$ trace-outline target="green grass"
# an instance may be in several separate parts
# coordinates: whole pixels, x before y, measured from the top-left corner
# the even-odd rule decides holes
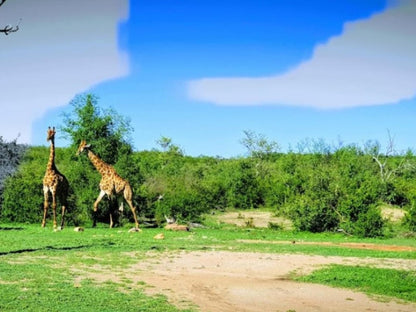
[[[57,269],[52,266],[50,260],[43,264],[39,260],[34,263],[0,263],[0,311],[179,311],[167,303],[166,297],[160,296],[147,297],[141,290],[133,290],[126,292],[119,291],[119,284],[107,282],[98,286],[90,280],[83,280],[79,285],[75,285],[69,271],[61,268]]]
[[[416,259],[416,252],[396,252],[353,249],[340,246],[304,245],[300,242],[331,242],[335,244],[346,242],[356,242],[388,245],[391,244],[416,247],[415,239],[396,238],[392,239],[359,239],[331,233],[316,234],[264,229],[244,229],[233,227],[216,227],[212,229],[199,229],[189,232],[173,232],[160,229],[145,229],[140,233],[129,233],[127,228],[118,228],[110,229],[102,225],[96,228],[86,228],[84,232],[74,232],[70,226],[62,231],[54,232],[51,226],[43,229],[38,225],[14,224],[0,224],[0,311],[166,311],[181,311],[168,303],[164,296],[149,296],[144,293],[146,286],[140,281],[132,280],[124,276],[117,280],[109,279],[99,283],[93,279],[83,277],[82,272],[121,272],[132,264],[144,259],[148,251],[158,252],[188,250],[217,250],[280,253],[302,253],[314,255],[357,257],[392,258]],[[392,270],[380,284],[364,281],[357,283],[345,276],[345,285],[339,286],[365,290],[371,293],[388,295],[416,302],[414,292],[405,297],[392,293],[385,286],[387,280],[403,277],[406,272]],[[340,276],[338,272],[344,270],[347,274],[349,267],[342,267],[327,268],[328,279]],[[372,268],[362,268],[360,275],[377,277],[381,271],[374,272]],[[154,240],[154,236],[163,231],[165,240]],[[374,285],[377,290],[360,288],[367,283]],[[406,278],[414,282],[414,273],[410,272]],[[328,283],[325,279],[318,280],[319,283]],[[294,244],[288,243],[292,241],[298,242]],[[308,276],[305,280],[313,278]]]
[[[144,251],[151,250],[165,251],[170,250],[204,250],[211,249],[241,251],[252,251],[278,253],[303,253],[329,256],[333,255],[340,256],[391,258],[401,258],[416,259],[416,253],[412,251],[405,251],[399,252],[353,249],[340,246],[328,246],[318,245],[323,242],[331,242],[335,244],[356,242],[389,245],[398,245],[416,247],[416,239],[356,239],[339,234],[325,233],[313,234],[309,233],[285,231],[275,231],[267,229],[241,229],[236,227],[219,229],[200,229],[189,232],[172,232],[159,229],[144,229],[142,233],[128,233],[128,228],[119,228],[109,229],[105,227],[93,229],[88,227],[84,232],[75,232],[70,228],[54,233],[51,228],[42,229],[38,226],[33,225],[5,226],[0,228],[16,228],[16,230],[0,230],[0,256],[9,253],[31,252],[36,251],[83,250],[87,251],[136,250]],[[166,239],[161,241],[153,240],[153,236],[161,232],[165,232]],[[288,242],[293,240],[299,244],[276,244],[280,241]],[[303,245],[302,242],[316,242],[317,245]]]
[[[409,271],[388,269],[374,268],[359,266],[332,265],[316,271],[307,276],[297,278],[298,281],[317,283],[338,287],[348,288],[362,291],[369,294],[375,294],[394,297],[408,301],[416,302],[416,271]]]

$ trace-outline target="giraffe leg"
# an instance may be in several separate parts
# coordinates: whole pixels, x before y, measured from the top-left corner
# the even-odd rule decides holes
[[[99,203],[102,199],[106,193],[104,192],[106,191],[101,190],[99,195],[95,202],[94,203],[94,211],[95,213],[98,209],[98,205]]]
[[[48,207],[48,189],[45,185],[43,189],[44,193],[44,209],[43,218],[41,226],[44,227],[45,227],[46,222],[46,218]]]
[[[64,227],[64,219],[66,207],[66,205],[62,205],[62,214],[61,225],[61,229],[65,228]]]
[[[62,207],[61,216],[61,229],[65,228],[64,227],[65,213],[68,206],[68,195],[69,185],[67,180],[65,179],[67,178],[63,178],[63,185],[61,186],[61,190],[59,200]]]
[[[133,214],[134,219],[135,223],[135,228],[138,229],[139,229],[139,225],[136,213],[136,209],[133,205],[131,201],[132,200],[128,201],[127,200],[128,205],[129,205]]]
[[[97,215],[98,205],[99,203],[102,199],[106,193],[104,192],[106,191],[101,190],[99,195],[95,202],[94,201],[93,210],[93,227],[97,226],[96,225]]]
[[[114,224],[113,221],[112,214],[110,211],[110,228],[112,228]]]
[[[93,223],[92,227],[96,227],[97,216],[97,212],[95,210],[93,213]]]
[[[54,192],[52,192],[52,200],[53,216],[53,226],[55,230],[57,228],[56,215],[56,193]]]
[[[124,190],[124,198],[129,206],[133,214],[134,219],[135,223],[135,228],[138,229],[139,229],[139,224],[137,218],[136,212],[136,208],[133,206],[132,199],[132,192],[130,187],[126,187]]]

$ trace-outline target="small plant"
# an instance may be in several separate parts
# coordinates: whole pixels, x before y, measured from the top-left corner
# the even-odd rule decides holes
[[[408,211],[408,212],[405,216],[404,220],[403,221],[404,225],[406,225],[411,232],[416,232],[416,208],[413,204],[412,206]]]
[[[254,225],[254,221],[252,217],[248,218],[246,221],[245,219],[245,224],[247,228],[252,228],[256,227]]]
[[[283,228],[280,224],[272,222],[269,222],[268,224],[268,228],[272,230],[283,230]]]

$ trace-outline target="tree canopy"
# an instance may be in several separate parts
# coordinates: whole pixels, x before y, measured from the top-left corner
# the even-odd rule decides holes
[[[76,149],[82,140],[86,140],[88,144],[92,145],[95,153],[99,154],[101,159],[110,164],[115,164],[119,158],[121,154],[131,153],[132,149],[130,142],[130,135],[133,130],[128,119],[120,115],[114,109],[102,109],[98,104],[98,97],[92,94],[77,95],[70,103],[73,110],[69,113],[64,114],[64,125],[60,128],[66,138],[71,139],[71,148]]]

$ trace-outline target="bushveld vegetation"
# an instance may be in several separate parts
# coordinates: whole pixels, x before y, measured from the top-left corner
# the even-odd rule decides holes
[[[268,208],[277,214],[291,219],[297,230],[315,232],[338,231],[363,237],[374,237],[394,234],[380,213],[380,204],[393,205],[407,211],[402,229],[409,232],[416,231],[416,158],[410,150],[405,154],[395,153],[392,139],[384,152],[378,142],[370,141],[363,146],[339,144],[335,147],[321,140],[307,139],[288,152],[281,152],[277,143],[251,131],[246,131],[241,142],[248,150],[247,156],[226,159],[218,157],[188,157],[170,138],[164,137],[157,141],[158,148],[150,151],[133,151],[129,138],[132,129],[128,121],[113,111],[100,109],[95,95],[80,95],[71,102],[73,112],[64,116],[63,125],[58,125],[58,131],[72,142],[71,146],[56,149],[56,165],[69,181],[71,186],[70,205],[68,213],[68,222],[73,225],[90,224],[92,217],[92,205],[99,192],[98,186],[100,177],[87,157],[74,155],[80,140],[85,139],[102,159],[115,167],[119,174],[129,180],[134,192],[134,201],[141,219],[153,219],[160,225],[164,220],[164,215],[173,216],[182,221],[201,221],[201,214],[218,210]],[[0,218],[4,222],[40,223],[43,208],[42,181],[49,154],[49,148],[36,146],[26,147],[0,141],[2,156],[2,171],[5,165],[14,167],[6,176],[1,177],[0,186],[4,184],[1,196]],[[101,201],[98,219],[108,223],[108,209],[116,209],[111,201]],[[7,161],[3,146],[16,147],[18,156],[11,156],[13,163]],[[131,221],[130,212],[126,209],[119,217],[120,224]],[[18,162],[20,166],[13,172]]]

